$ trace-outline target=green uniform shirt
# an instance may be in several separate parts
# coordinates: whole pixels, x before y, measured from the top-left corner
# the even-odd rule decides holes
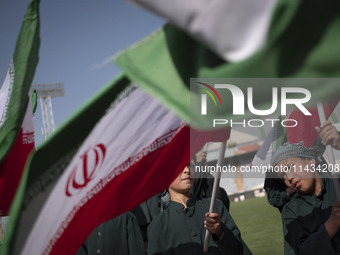
[[[145,255],[145,251],[142,237],[136,217],[132,213],[128,212],[115,218],[108,221],[98,226],[89,236],[80,249],[77,253],[77,255],[92,255],[96,254],[103,255],[101,254],[110,255]]]
[[[148,255],[170,254],[193,255],[203,254],[203,247],[205,235],[205,230],[204,226],[205,214],[209,211],[210,199],[206,198],[201,199],[193,197],[188,200],[186,210],[182,204],[171,201],[169,207],[160,214],[155,217],[149,226],[148,231],[148,239],[149,243],[148,250]],[[208,254],[224,254],[220,250],[228,254],[242,254],[243,250],[250,252],[247,247],[243,242],[241,238],[240,232],[232,218],[220,200],[217,200],[215,210],[221,218],[223,234],[220,240],[216,240],[214,237],[210,239]]]
[[[281,213],[283,207],[290,199],[290,197],[288,196],[286,191],[287,187],[284,183],[283,180],[276,177],[270,178],[271,177],[267,177],[265,178],[264,189],[266,190],[268,202],[273,206],[279,209]]]
[[[319,195],[305,195],[299,194],[290,200],[284,207],[282,213],[283,228],[285,241],[284,246],[285,250],[285,254],[306,254],[310,255],[315,254],[340,254],[340,231],[330,240],[324,224],[330,216],[333,203],[337,200],[332,178],[324,178],[322,181],[322,189]]]

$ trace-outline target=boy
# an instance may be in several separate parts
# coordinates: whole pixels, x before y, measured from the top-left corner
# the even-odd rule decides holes
[[[281,169],[279,175],[283,180],[287,187],[295,191],[296,195],[287,202],[283,208],[282,213],[283,228],[285,241],[284,246],[286,254],[340,254],[340,201],[336,202],[336,195],[332,179],[328,172],[318,171],[319,164],[319,158],[323,153],[318,147],[307,148],[301,143],[296,144],[286,143],[275,151],[272,160],[272,166],[276,166]],[[323,145],[330,144],[337,148],[336,141],[340,140],[339,135],[334,133],[334,129],[330,127],[330,123],[325,122],[321,127],[317,129],[322,139]],[[327,132],[332,129],[331,135]]]
[[[278,179],[275,172],[267,172],[264,185],[265,191],[266,189],[268,202],[273,206],[279,209],[280,213],[281,213],[283,207],[292,197],[296,195],[294,190],[289,187],[282,182],[282,180]],[[320,142],[324,145],[331,145],[334,149],[340,150],[340,137],[335,127],[331,123],[330,121],[326,121],[319,127],[314,127],[322,140]],[[320,157],[319,160],[321,165],[327,164],[323,157]]]
[[[190,191],[193,184],[189,169],[187,166],[173,182],[168,189],[171,199],[169,207],[160,214],[155,217],[148,228],[148,238],[149,242],[148,255],[163,254],[203,254],[203,247],[205,232],[206,228],[213,235],[210,240],[208,254],[242,254],[244,251],[250,253],[247,247],[243,242],[239,231],[235,223],[226,209],[220,200],[216,201],[216,213],[208,213],[210,203],[210,199],[204,198],[197,198],[193,196]]]

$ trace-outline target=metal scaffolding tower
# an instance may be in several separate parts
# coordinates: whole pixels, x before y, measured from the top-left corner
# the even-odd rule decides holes
[[[37,93],[37,96],[40,101],[42,117],[43,122],[42,133],[44,135],[45,139],[55,130],[52,103],[51,98],[54,97],[61,97],[65,95],[64,88],[64,84],[62,83],[52,83],[50,84],[33,84],[33,89],[35,89]]]

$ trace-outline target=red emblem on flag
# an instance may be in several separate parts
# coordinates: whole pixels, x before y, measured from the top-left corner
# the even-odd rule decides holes
[[[80,190],[87,186],[87,185],[95,176],[95,174],[101,166],[104,161],[106,152],[106,147],[102,144],[98,144],[95,146],[90,148],[83,153],[80,157],[80,163],[75,166],[72,170],[70,175],[68,178],[66,186],[66,196],[70,196],[74,195],[75,191]]]

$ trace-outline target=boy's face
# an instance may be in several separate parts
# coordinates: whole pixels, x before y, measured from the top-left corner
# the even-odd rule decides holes
[[[314,192],[315,188],[315,171],[314,167],[316,163],[314,159],[306,158],[307,159],[297,158],[289,158],[279,162],[277,165],[281,171],[279,175],[284,181],[287,187],[289,187],[299,193],[304,194],[310,194]]]
[[[184,169],[178,176],[171,184],[169,187],[169,188],[178,193],[185,193],[189,192],[193,184],[193,180],[190,176],[190,171],[188,167],[186,166]]]

